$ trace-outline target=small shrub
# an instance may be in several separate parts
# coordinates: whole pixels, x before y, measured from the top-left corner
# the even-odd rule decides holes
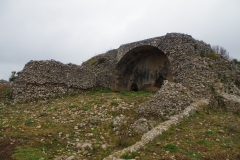
[[[116,100],[112,100],[111,103],[113,105],[118,105],[118,101]]]
[[[198,45],[197,44],[193,44],[195,45],[193,46],[196,51],[198,47]]]
[[[5,106],[6,105],[10,105],[11,103],[8,101],[4,101]]]
[[[140,155],[138,152],[127,152],[129,153],[125,153],[119,158],[128,159],[132,159]]]
[[[109,93],[114,92],[110,89],[103,89],[105,90],[101,90],[100,92],[105,93]]]
[[[199,140],[198,143],[204,145],[208,147],[211,147],[211,143],[209,141],[203,140]]]
[[[161,134],[163,135],[159,135],[158,138],[160,140],[164,140],[168,137],[167,136],[166,134]]]
[[[98,64],[101,64],[105,62],[106,60],[106,59],[102,57],[98,59]]]
[[[240,160],[240,152],[238,155],[237,153],[237,158],[239,158]]]
[[[216,59],[217,58],[217,54],[213,51],[212,51],[208,54],[204,53],[206,52],[201,52],[200,55],[202,57],[207,57],[212,59]]]
[[[52,107],[46,111],[52,112],[50,111],[55,111],[59,109],[59,106],[55,106],[53,107]]]
[[[212,52],[213,52],[220,55],[227,60],[229,60],[230,62],[231,59],[229,55],[229,54],[225,48],[218,45],[214,45],[216,46],[212,46]]]
[[[218,56],[217,55],[214,51],[210,51],[212,52],[208,55],[210,58],[214,58]]]
[[[204,57],[205,55],[204,51],[203,53],[202,51],[200,54],[201,57]]]
[[[78,106],[75,104],[70,104],[69,108],[76,108]]]
[[[97,61],[96,57],[94,57],[90,59],[83,63],[83,64],[90,65],[94,65],[98,62]]]
[[[17,79],[16,71],[12,71],[12,75],[10,76],[9,81],[11,82],[15,81],[16,77]]]
[[[171,152],[176,152],[178,149],[178,147],[173,144],[166,144],[168,145],[164,146],[164,149]]]
[[[231,123],[227,125],[226,128],[229,132],[234,133],[240,133],[240,131],[239,124],[237,124]]]
[[[9,80],[11,82],[12,82],[17,78],[15,77],[10,77]]]
[[[214,132],[210,130],[209,130],[205,131],[206,136],[207,135],[211,135],[215,133]]]
[[[19,71],[16,73],[17,75],[18,76],[23,72]]]
[[[82,108],[82,110],[87,111],[91,108],[88,106],[86,106]]]
[[[25,121],[25,125],[28,126],[33,126],[35,122],[30,118],[29,118]]]
[[[119,93],[122,95],[125,96],[130,96],[130,93],[125,91],[123,91]]]

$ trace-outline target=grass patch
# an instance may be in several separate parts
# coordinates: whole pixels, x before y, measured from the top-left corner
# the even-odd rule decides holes
[[[158,140],[164,140],[168,137],[167,136],[166,134],[162,134],[158,136]]]
[[[239,131],[234,128],[238,128],[240,120],[239,115],[231,114],[225,111],[217,111],[210,109],[204,109],[197,112],[191,116],[185,119],[179,124],[170,128],[164,132],[142,149],[141,148],[139,152],[146,154],[140,158],[143,159],[172,159],[173,156],[176,159],[239,159],[238,155],[240,152],[240,136]],[[231,123],[232,127],[229,127]],[[154,155],[151,153],[157,153]],[[167,151],[170,152],[166,154]]]
[[[166,144],[168,145],[164,146],[164,149],[167,151],[174,152],[178,151],[178,147],[173,144]]]
[[[97,64],[97,58],[95,57],[92,58],[84,62],[83,64],[89,65],[93,65]]]
[[[205,140],[199,140],[198,143],[204,145],[208,147],[211,147],[212,146],[210,142]]]
[[[82,108],[83,111],[87,111],[91,108],[88,106],[86,106]]]
[[[78,107],[78,105],[74,104],[71,103],[69,107],[70,108],[74,108]]]
[[[111,103],[113,105],[118,105],[119,102],[116,100],[112,100]]]
[[[207,57],[213,59],[217,59],[218,57],[218,55],[213,51],[212,51],[208,54],[204,52],[200,52],[200,56],[203,57]]]
[[[44,158],[44,160],[48,160],[48,158],[41,150],[37,148],[33,148],[29,146],[24,146],[26,147],[17,147],[17,149],[12,156],[14,158],[17,160],[38,160],[42,158]]]
[[[40,101],[25,103],[19,103],[5,107],[2,107],[0,118],[0,130],[1,128],[0,138],[5,139],[10,139],[14,141],[21,141],[23,146],[31,146],[31,148],[25,148],[23,147],[16,152],[17,155],[24,152],[28,155],[27,151],[32,149],[37,149],[44,152],[49,159],[53,159],[54,156],[59,155],[73,155],[77,152],[75,147],[76,143],[88,141],[94,141],[98,142],[93,144],[94,151],[88,152],[92,155],[77,154],[77,159],[102,159],[113,152],[115,150],[119,150],[132,144],[141,139],[141,134],[130,133],[132,132],[129,126],[138,118],[134,111],[142,101],[150,100],[154,95],[150,92],[134,92],[116,93],[109,90],[102,90],[93,89],[95,90],[80,93],[73,96],[69,95],[62,96],[64,97],[48,100],[48,107]],[[122,114],[122,115],[127,117],[127,124],[122,127],[118,127],[119,135],[116,135],[116,129],[113,125],[113,118]],[[126,108],[115,107],[113,106],[120,103]],[[102,150],[102,144],[106,144],[107,148],[106,150]],[[45,112],[47,116],[40,116]],[[37,156],[37,160],[41,158]],[[32,151],[37,153],[36,150]]]
[[[121,94],[119,95],[126,96],[130,96],[131,94],[129,92],[123,91],[119,93]]]
[[[210,130],[209,130],[205,131],[206,136],[207,135],[211,135],[215,133],[214,132]]]
[[[47,110],[49,112],[58,110],[60,107],[59,106],[55,106],[50,108]]]
[[[144,101],[150,100],[153,96],[154,92],[143,91],[135,92],[123,92],[117,93],[109,91],[105,92],[101,91],[91,91],[69,96],[64,96],[64,98],[52,99],[49,103],[50,107],[47,107],[40,102],[24,103],[12,105],[2,108],[0,118],[0,130],[1,128],[0,138],[21,141],[23,146],[30,146],[19,149],[14,153],[24,153],[32,157],[28,151],[33,149],[32,153],[36,153],[40,158],[51,159],[57,155],[73,155],[77,152],[75,146],[77,142],[92,141],[97,142],[92,144],[94,149],[89,155],[77,154],[78,159],[102,159],[113,152],[129,146],[141,139],[142,135],[138,135],[130,132],[130,125],[139,118],[137,114],[133,114],[133,111]],[[140,159],[170,159],[174,156],[177,159],[239,159],[237,157],[240,152],[240,138],[239,129],[240,117],[236,114],[230,114],[226,112],[210,110],[205,109],[200,111],[185,119],[179,124],[168,129],[139,151]],[[113,124],[113,118],[122,114],[126,119],[126,124],[117,127],[118,134],[116,134],[116,128]],[[163,120],[155,119],[149,119],[151,125],[155,126]],[[38,116],[47,109],[52,109],[45,117]],[[114,107],[117,101],[126,108]],[[132,153],[127,153],[126,157],[135,158],[137,155],[128,155]],[[101,145],[106,143],[107,149],[103,150]],[[70,109],[71,104],[74,109]],[[34,126],[41,126],[40,128]]]
[[[35,121],[31,118],[27,118],[26,122],[25,120],[25,125],[28,126],[34,126],[35,125]]]
[[[128,159],[133,159],[138,156],[141,155],[137,152],[127,152],[129,153],[125,153],[119,158]]]

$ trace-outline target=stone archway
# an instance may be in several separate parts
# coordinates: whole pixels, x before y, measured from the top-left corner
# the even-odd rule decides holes
[[[116,80],[114,90],[121,91],[126,90],[130,91],[145,90],[150,90],[155,91],[160,89],[163,83],[163,80],[167,80],[171,81],[173,80],[171,68],[170,63],[166,55],[160,50],[156,47],[147,45],[143,46],[140,46],[132,49],[125,54],[121,59],[117,65],[116,70]]]

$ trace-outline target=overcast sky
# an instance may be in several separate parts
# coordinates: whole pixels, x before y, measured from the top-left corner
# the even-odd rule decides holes
[[[12,71],[21,71],[26,63],[32,60],[48,60],[52,59],[66,63],[72,63],[79,64],[97,54],[103,53],[111,49],[116,49],[122,44],[164,35],[171,32],[176,32],[188,34],[197,39],[212,45],[220,45],[227,49],[232,58],[240,59],[240,0],[0,0],[0,79],[8,80]]]

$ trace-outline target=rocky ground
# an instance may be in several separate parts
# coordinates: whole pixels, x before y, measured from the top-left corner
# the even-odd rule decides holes
[[[6,98],[1,99],[0,112],[0,157],[4,160],[14,159],[21,160],[31,159],[42,160],[52,159],[59,160],[66,160],[87,159],[100,160],[141,140],[142,135],[162,123],[169,121],[168,119],[141,117],[135,112],[138,107],[154,97],[155,93],[146,91],[132,92],[122,92],[116,93],[109,90],[91,91],[83,93],[61,97],[57,97],[49,100],[35,102],[11,104]],[[220,106],[213,108],[203,108],[189,118],[185,118],[180,124],[171,127],[142,148],[135,152],[130,153],[125,153],[120,156],[123,159],[139,159],[143,160],[162,159],[240,159],[240,117],[239,113],[226,112],[225,108]],[[4,91],[0,90],[1,94],[9,93],[8,89],[4,87]]]
[[[0,138],[1,150],[0,157],[4,155],[8,157],[12,154],[16,159],[25,159],[23,152],[28,152],[33,149],[36,154],[34,158],[55,159],[65,159],[72,156],[77,157],[77,159],[102,159],[114,151],[128,146],[140,139],[141,135],[149,130],[159,122],[152,120],[147,120],[138,116],[134,110],[138,105],[152,98],[155,93],[143,91],[137,92],[124,92],[116,93],[106,90],[104,91],[92,91],[75,95],[56,98],[50,100],[12,105],[7,102],[2,102],[0,109]],[[11,153],[7,156],[6,152]],[[15,153],[11,152],[15,150]]]

